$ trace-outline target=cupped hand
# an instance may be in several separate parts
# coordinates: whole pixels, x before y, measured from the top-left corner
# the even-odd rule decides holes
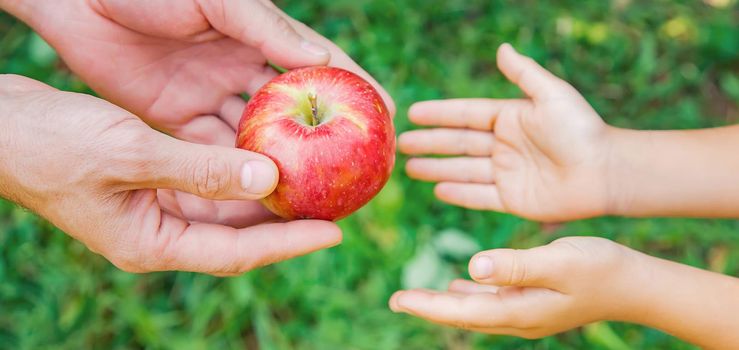
[[[137,115],[153,127],[183,140],[206,144],[233,146],[236,140],[235,131],[245,105],[241,93],[253,94],[265,83],[277,75],[267,61],[286,68],[326,64],[350,70],[362,76],[379,90],[390,111],[394,113],[394,102],[379,84],[338,47],[303,24],[291,18],[267,0],[169,0],[137,1],[117,0],[24,2],[9,0],[0,0],[8,10],[28,23],[56,49],[69,67],[103,97]],[[170,191],[162,194],[177,200],[182,213],[192,220],[244,224],[251,222],[248,214],[253,210],[264,212],[258,205],[247,201],[219,203],[177,192]]]
[[[373,83],[382,92],[388,106],[392,108],[392,100],[374,80],[335,45],[304,25],[292,19],[267,0],[187,0],[179,1],[157,0],[152,1],[96,0],[95,1],[33,2],[24,4],[15,12],[36,30],[56,49],[67,64],[100,95],[139,116],[152,126],[184,140],[208,144],[233,145],[235,141],[234,133],[245,104],[240,94],[252,94],[278,73],[268,65],[268,61],[286,68],[327,64],[351,70]]]
[[[575,89],[540,66],[535,61],[518,53],[509,44],[503,44],[498,51],[498,66],[506,77],[521,88],[528,98],[520,99],[462,99],[419,102],[411,107],[408,118],[415,123],[436,128],[406,132],[400,136],[399,147],[402,152],[413,155],[431,154],[453,156],[445,158],[413,158],[407,162],[407,172],[411,177],[439,183],[435,189],[436,196],[444,201],[469,208],[508,212],[531,219],[554,222],[604,215],[609,204],[609,141],[610,129]]]
[[[277,178],[277,168],[268,157],[230,147],[200,145],[175,139],[153,130],[135,116],[105,101],[86,95],[60,92],[40,83],[22,77],[3,75],[0,79],[0,110],[2,114],[0,140],[0,195],[33,210],[122,269],[135,272],[170,270],[196,271],[218,275],[233,275],[264,265],[337,244],[341,241],[341,232],[334,223],[310,220],[282,223],[260,223],[273,218],[254,202],[238,226],[254,225],[240,229],[225,225],[190,221],[171,190],[176,190],[212,200],[256,200],[273,191]]]
[[[605,239],[592,237],[569,237],[554,241],[548,245],[525,250],[499,249],[481,252],[472,258],[469,268],[470,274],[475,281],[457,280],[450,284],[448,291],[412,290],[395,292],[389,303],[392,310],[410,314],[439,324],[492,334],[501,334],[529,338],[538,338],[554,334],[599,320],[619,320],[636,319],[632,314],[644,311],[637,307],[640,293],[650,294],[642,288],[649,282],[644,264],[640,264],[644,255]]]

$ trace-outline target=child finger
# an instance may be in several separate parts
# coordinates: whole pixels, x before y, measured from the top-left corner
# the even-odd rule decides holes
[[[435,190],[435,195],[441,200],[450,204],[456,205],[471,209],[496,211],[501,212],[507,212],[506,208],[503,206],[497,186],[490,184],[478,184],[450,182],[443,182],[436,185]]]
[[[419,125],[454,127],[459,128],[467,128],[488,131],[493,130],[494,124],[498,116],[506,111],[515,111],[527,105],[531,105],[529,101],[520,99],[504,100],[477,98],[469,99],[457,99],[425,101],[416,103],[410,107],[408,114],[411,121]]]
[[[456,158],[414,158],[409,160],[406,165],[406,170],[409,176],[421,180],[433,182],[447,182],[476,183],[489,184],[494,182],[494,170],[491,158],[487,157],[458,157]]]
[[[400,151],[407,154],[469,155],[476,156],[491,156],[495,138],[493,133],[484,131],[465,129],[455,129],[437,128],[439,129],[417,130],[406,132],[400,135],[398,142]]]
[[[396,312],[403,312],[438,323],[461,328],[484,328],[500,326],[507,326],[507,314],[503,304],[498,296],[493,293],[468,294],[446,293],[423,290],[397,291],[392,298],[391,308]]]
[[[483,333],[491,335],[504,335],[513,336],[521,338],[532,338],[528,336],[530,329],[523,329],[511,327],[491,327],[493,328],[487,327],[489,328],[468,328],[467,330],[480,333]]]
[[[571,86],[544,68],[532,59],[517,52],[511,45],[506,43],[500,46],[497,52],[497,62],[498,66],[504,75],[512,82],[521,88],[524,93],[535,100],[540,99],[552,99],[564,96],[572,96],[573,92],[577,94]]]
[[[572,253],[572,248],[568,245],[553,243],[548,245],[526,249],[496,249],[485,251],[475,254],[469,264],[469,273],[476,282],[501,286],[537,287],[552,290],[559,290],[566,279],[568,272],[574,271],[573,266],[582,265],[582,259]]]
[[[472,281],[460,279],[454,279],[450,284],[447,291],[451,292],[467,294],[476,293],[497,293],[499,288],[498,286],[492,285],[486,285],[477,283]]]

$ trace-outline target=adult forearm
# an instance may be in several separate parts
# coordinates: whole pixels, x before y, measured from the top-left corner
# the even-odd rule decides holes
[[[609,214],[627,216],[739,217],[739,126],[687,131],[638,131],[613,128],[611,132],[611,184],[610,192],[613,199]]]
[[[645,257],[649,260],[645,265],[649,276],[643,288],[638,290],[642,295],[642,303],[634,307],[640,311],[637,317],[629,321],[660,329],[703,348],[716,349],[734,349],[739,348],[739,311],[739,279],[652,257]]]

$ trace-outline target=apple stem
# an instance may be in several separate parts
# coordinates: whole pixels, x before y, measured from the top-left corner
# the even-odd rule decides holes
[[[311,125],[314,126],[318,125],[319,122],[318,113],[317,97],[314,92],[313,94],[312,92],[308,94],[308,99],[311,105]]]

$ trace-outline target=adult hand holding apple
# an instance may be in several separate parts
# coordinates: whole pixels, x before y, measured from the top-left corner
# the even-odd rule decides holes
[[[0,0],[0,7],[27,23],[57,50],[69,67],[103,97],[139,116],[153,127],[184,140],[200,143],[233,146],[237,126],[246,102],[238,96],[245,92],[252,95],[265,83],[279,74],[267,64],[267,60],[289,69],[303,66],[326,65],[344,68],[361,76],[378,90],[392,115],[394,107],[389,95],[338,47],[306,26],[292,19],[267,0],[160,0],[138,1],[115,0],[75,1],[34,1]],[[169,192],[168,197],[188,219],[204,222],[219,222],[245,224],[265,216],[264,210],[246,202],[213,202],[180,193]]]
[[[254,200],[269,194],[275,186],[276,172],[274,164],[265,156],[229,147],[200,145],[177,140],[153,130],[132,114],[102,100],[86,95],[60,92],[38,82],[18,76],[0,75],[0,176],[0,197],[7,198],[39,214],[124,270],[136,272],[179,270],[202,272],[218,275],[230,275],[337,244],[341,241],[341,231],[332,222],[307,220],[284,223],[261,224],[254,217],[249,228],[238,229],[223,225],[190,222],[161,196],[161,189],[179,190],[210,199]]]
[[[263,200],[266,207],[279,216],[289,219],[307,218],[333,220],[347,216],[362,206],[378,193],[390,176],[395,158],[395,135],[393,125],[383,100],[373,87],[357,75],[342,69],[327,67],[309,67],[294,70],[275,78],[258,91],[249,102],[240,123],[237,143],[238,147],[270,156],[280,169],[280,180],[275,191]]]

